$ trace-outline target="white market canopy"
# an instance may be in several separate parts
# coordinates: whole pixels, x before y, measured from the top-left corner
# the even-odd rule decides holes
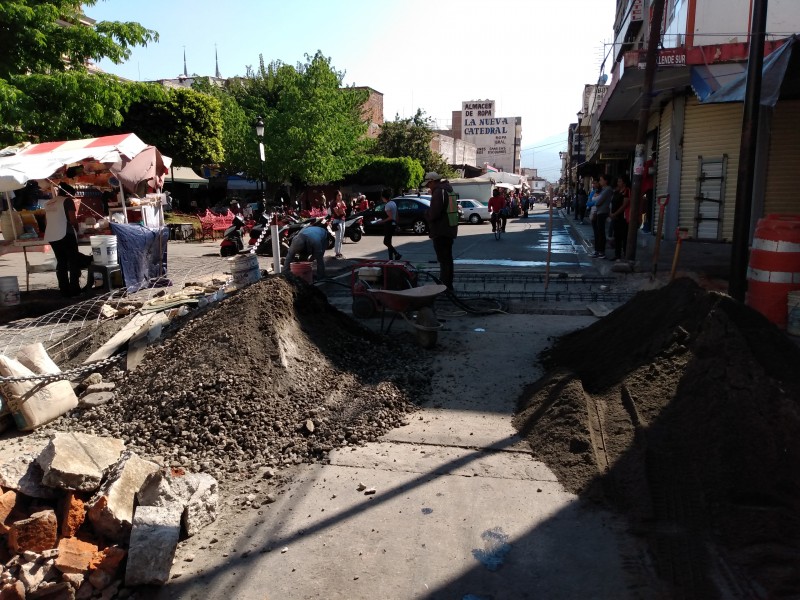
[[[150,147],[134,134],[130,133],[78,140],[50,142],[13,146],[0,150],[0,192],[6,192],[24,187],[28,181],[48,178],[61,168],[90,159],[106,164],[111,170],[120,170],[135,157]],[[166,168],[172,161],[167,157],[161,157]]]
[[[173,182],[177,183],[198,184],[208,184],[209,180],[200,176],[192,169],[188,167],[173,166],[169,174],[165,178],[165,183],[169,183]]]

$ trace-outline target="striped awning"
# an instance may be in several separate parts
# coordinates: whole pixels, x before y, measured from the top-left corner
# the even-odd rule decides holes
[[[49,142],[37,144],[19,145],[0,150],[0,192],[22,188],[29,180],[44,179],[51,176],[60,168],[90,159],[103,163],[109,166],[116,165],[120,169],[123,163],[131,160],[145,150],[149,146],[133,133],[77,140]],[[168,167],[172,160],[164,156],[164,164]]]

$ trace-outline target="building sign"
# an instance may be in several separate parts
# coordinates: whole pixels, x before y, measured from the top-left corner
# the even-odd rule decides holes
[[[516,127],[519,117],[494,117],[495,102],[491,100],[478,100],[462,102],[462,139],[476,145],[476,159],[478,164],[487,163],[507,172],[513,172],[514,168],[519,166],[518,161],[514,156]]]
[[[687,62],[687,57],[686,48],[672,48],[670,49],[664,49],[659,51],[657,57],[657,66],[662,67],[667,67],[676,66],[674,67],[686,66]]]
[[[631,11],[631,22],[641,22],[643,19],[643,0],[634,0],[633,5]]]

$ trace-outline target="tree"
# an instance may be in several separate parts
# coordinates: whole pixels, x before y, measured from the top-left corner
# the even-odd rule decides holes
[[[374,157],[367,162],[356,174],[352,179],[364,185],[384,185],[391,188],[394,193],[400,193],[405,190],[417,188],[422,181],[425,171],[418,160],[405,157],[396,158]]]
[[[452,176],[452,171],[443,158],[431,149],[431,141],[434,135],[432,119],[425,117],[424,111],[418,109],[414,117],[401,119],[397,114],[394,121],[383,124],[372,152],[377,155],[393,158],[406,157],[416,159],[422,166],[425,172],[434,171],[446,176]]]
[[[203,163],[216,163],[222,161],[224,157],[222,138],[223,127],[221,113],[221,103],[217,98],[193,89],[178,88],[166,90],[165,98],[155,99],[148,99],[132,104],[123,121],[122,129],[132,131],[173,159],[175,165],[199,167]]]
[[[367,97],[367,91],[340,87],[344,76],[332,67],[331,62],[318,51],[313,57],[306,55],[307,62],[293,67],[277,61],[265,67],[262,59],[258,72],[249,75],[239,93],[242,97],[240,103],[254,120],[259,115],[263,116],[265,125],[265,139],[266,175],[270,181],[281,183],[288,181],[296,186],[304,183],[318,184],[341,180],[345,175],[355,172],[365,160],[367,123],[361,108]]]
[[[118,64],[129,58],[131,48],[158,40],[158,34],[136,23],[100,22],[91,25],[82,17],[81,3],[71,0],[4,0],[0,5],[0,141],[11,142],[33,137],[41,141],[64,135],[80,135],[82,124],[113,126],[122,123],[122,113],[141,94],[148,92],[145,88],[129,85],[111,76],[89,74],[86,70],[87,61],[107,58]],[[97,0],[87,0],[84,5],[93,6]]]

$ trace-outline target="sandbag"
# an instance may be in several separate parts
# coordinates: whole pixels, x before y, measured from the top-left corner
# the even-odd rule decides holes
[[[22,431],[30,431],[55,419],[78,405],[78,400],[69,381],[63,380],[43,385],[41,381],[32,380],[17,382],[5,382],[0,385],[0,393],[4,397],[13,416],[17,428]],[[18,357],[36,370],[30,369],[19,361],[0,354],[0,377],[25,377],[37,374],[61,372],[52,361],[41,344],[32,344],[20,350]]]

